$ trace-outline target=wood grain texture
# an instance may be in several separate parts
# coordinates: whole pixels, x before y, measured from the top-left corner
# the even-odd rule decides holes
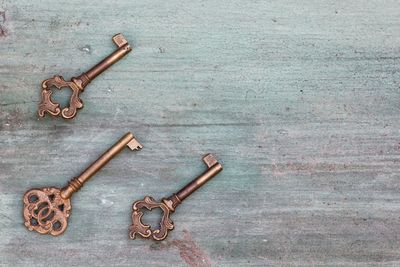
[[[159,1],[55,1],[1,0],[0,9],[0,264],[7,266],[41,265],[88,266],[325,266],[400,266],[400,134],[399,105],[400,3],[394,0],[316,1]],[[22,195],[29,187],[62,186],[72,177],[77,175],[126,131],[133,131],[145,147],[139,152],[123,151],[78,192],[72,199],[72,213],[66,233],[60,237],[43,236],[25,230],[22,218]],[[210,151],[224,163],[224,171],[184,202],[173,216],[176,228],[163,243],[128,239],[132,202],[149,194],[158,199],[173,193],[205,169],[200,157]],[[134,51],[91,83],[82,95],[84,107],[72,122],[49,118],[38,120],[37,111],[41,81],[58,73],[68,79],[86,70],[114,50],[110,37],[121,31],[135,46]]]

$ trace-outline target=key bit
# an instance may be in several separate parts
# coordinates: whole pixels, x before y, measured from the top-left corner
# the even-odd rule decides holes
[[[147,195],[143,200],[141,200],[134,202],[132,208],[133,211],[132,216],[132,224],[129,229],[129,236],[131,239],[135,239],[137,234],[144,238],[148,238],[152,237],[153,239],[158,241],[163,240],[167,237],[168,231],[174,229],[174,224],[169,215],[174,212],[177,206],[186,198],[208,181],[222,171],[222,166],[212,154],[209,154],[202,158],[208,168],[208,169],[176,193],[169,197],[164,199],[160,202],[155,201],[155,199]],[[152,211],[151,210],[155,208],[160,208],[163,212],[163,214],[159,225],[159,229],[152,230],[150,226],[143,223],[141,219],[142,219],[143,214],[142,208]]]
[[[53,187],[47,187],[39,189],[32,189],[26,192],[23,198],[24,207],[23,210],[24,224],[29,230],[44,234],[49,234],[55,236],[62,234],[66,229],[71,210],[71,203],[70,199],[72,195],[82,187],[84,183],[105,165],[127,145],[132,150],[138,150],[143,147],[135,138],[132,133],[127,133],[116,143],[81,174],[77,177],[71,180],[68,185],[61,189]]]
[[[83,103],[80,98],[80,94],[89,83],[100,74],[127,54],[133,49],[121,33],[120,33],[112,37],[113,42],[117,45],[118,49],[108,56],[99,63],[86,72],[77,77],[72,78],[71,81],[65,81],[63,77],[58,75],[55,76],[42,82],[42,88],[41,95],[42,99],[39,105],[38,114],[40,117],[44,117],[46,112],[47,113],[54,116],[61,116],[65,119],[71,119],[75,117],[78,110],[83,107]],[[69,106],[62,109],[60,108],[60,104],[53,102],[51,98],[52,93],[51,88],[53,86],[60,90],[63,88],[68,87],[72,90]]]

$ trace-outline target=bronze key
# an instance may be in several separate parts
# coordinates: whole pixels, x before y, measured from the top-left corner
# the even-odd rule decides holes
[[[48,79],[42,82],[42,100],[39,106],[38,113],[40,117],[44,117],[46,112],[54,116],[60,115],[66,119],[71,119],[75,117],[77,110],[83,107],[83,103],[79,96],[81,92],[83,92],[85,87],[95,78],[104,71],[123,57],[133,49],[121,33],[120,33],[112,37],[113,42],[117,45],[118,49],[88,71],[77,77],[72,78],[69,82],[64,80],[62,76],[57,75],[50,79]],[[60,104],[53,102],[51,98],[52,92],[50,87],[54,86],[60,90],[64,87],[69,87],[72,91],[69,106],[61,110]]]
[[[71,208],[70,197],[82,187],[84,183],[98,171],[126,146],[127,146],[132,150],[138,150],[142,148],[142,145],[137,141],[132,133],[127,133],[79,176],[71,180],[68,185],[61,189],[53,187],[47,187],[39,189],[32,189],[26,192],[23,198],[24,207],[23,212],[26,227],[32,231],[36,231],[42,234],[49,234],[55,236],[62,234],[66,230],[68,217],[70,216]]]
[[[145,238],[149,238],[151,235],[154,240],[162,240],[166,238],[168,231],[174,228],[173,222],[170,218],[170,213],[174,212],[176,208],[183,200],[216,175],[223,169],[222,166],[212,154],[209,154],[202,158],[209,169],[188,184],[178,192],[167,198],[162,199],[162,202],[156,202],[151,196],[146,196],[143,200],[135,201],[132,207],[133,211],[132,216],[132,224],[129,229],[129,237],[134,240],[137,234]],[[160,224],[160,229],[152,230],[150,226],[144,224],[141,220],[143,215],[142,208],[150,210],[154,208],[160,208],[163,212]]]

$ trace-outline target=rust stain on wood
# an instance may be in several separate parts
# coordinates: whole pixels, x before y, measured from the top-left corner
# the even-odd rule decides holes
[[[6,10],[2,11],[0,11],[0,37],[6,37],[8,35],[8,31],[6,27],[5,28],[5,24],[7,20],[6,14]]]
[[[209,256],[197,245],[188,231],[184,231],[184,234],[183,239],[179,240],[180,239],[176,239],[171,242],[171,245],[179,249],[180,255],[183,260],[190,266],[211,266],[211,262]]]
[[[183,230],[183,239],[176,239],[158,244],[151,245],[150,248],[152,250],[167,250],[173,248],[179,249],[180,256],[188,265],[193,267],[198,266],[207,267],[211,266],[211,262],[210,258],[206,252],[200,248],[198,244],[194,240],[191,235],[187,230]]]

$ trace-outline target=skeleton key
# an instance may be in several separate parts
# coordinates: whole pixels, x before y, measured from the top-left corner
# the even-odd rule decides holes
[[[151,196],[146,196],[143,200],[135,201],[132,207],[133,211],[132,216],[132,224],[129,229],[129,237],[134,240],[137,234],[145,238],[149,238],[150,236],[155,240],[159,241],[165,239],[169,230],[173,230],[174,226],[173,222],[170,218],[170,214],[175,211],[176,207],[186,198],[213,177],[223,170],[222,166],[212,154],[208,154],[202,158],[208,168],[208,169],[179,191],[171,196],[167,198],[162,199],[162,202],[156,202]],[[144,224],[141,220],[143,215],[142,208],[146,208],[147,210],[151,210],[154,208],[160,208],[163,212],[163,216],[162,216],[159,229],[152,230],[150,226]]]
[[[66,119],[71,119],[75,117],[77,110],[83,107],[83,103],[79,96],[81,92],[83,92],[85,87],[95,78],[104,71],[123,57],[133,49],[121,33],[120,33],[112,37],[113,42],[117,45],[118,49],[88,71],[77,77],[73,77],[70,81],[65,81],[63,77],[58,75],[55,76],[42,82],[42,93],[41,91],[42,100],[39,106],[38,113],[40,117],[44,117],[46,112],[54,116],[61,116]],[[64,87],[69,87],[72,91],[69,106],[61,110],[60,104],[53,102],[51,98],[52,92],[50,87],[54,86],[60,90]]]
[[[23,198],[24,207],[23,214],[25,222],[24,224],[29,230],[38,232],[42,234],[49,234],[55,236],[62,234],[67,229],[67,221],[71,211],[71,206],[70,199],[73,194],[81,188],[86,181],[98,171],[126,146],[127,146],[132,150],[138,150],[142,148],[142,145],[137,141],[132,133],[128,132],[116,143],[80,175],[70,181],[68,185],[61,189],[53,187],[47,187],[39,189],[32,189],[26,192]]]

